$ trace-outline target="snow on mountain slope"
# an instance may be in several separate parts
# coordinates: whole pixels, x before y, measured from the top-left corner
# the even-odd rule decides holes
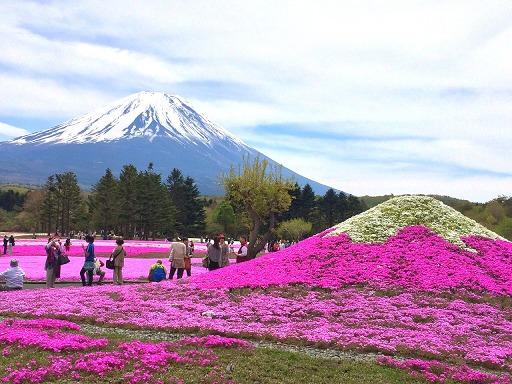
[[[12,141],[13,144],[76,144],[109,142],[140,137],[147,137],[150,141],[157,137],[165,137],[184,144],[202,144],[210,147],[219,142],[228,142],[233,145],[248,148],[241,140],[219,126],[213,123],[198,113],[177,96],[156,92],[140,92],[128,96],[96,111],[68,121],[42,132],[26,135]]]

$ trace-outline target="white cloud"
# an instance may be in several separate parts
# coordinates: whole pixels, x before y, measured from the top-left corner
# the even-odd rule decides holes
[[[325,149],[325,154],[310,161],[299,161],[309,156],[274,149],[272,153],[278,160],[311,177],[309,166],[324,161],[324,179],[343,189],[361,193],[378,193],[413,185],[436,192],[451,184],[455,193],[470,179],[450,172],[457,167],[505,174],[512,159],[506,144],[512,140],[512,51],[508,48],[512,34],[512,9],[508,2],[467,0],[439,1],[291,1],[149,1],[140,6],[127,7],[125,1],[92,1],[54,3],[3,1],[0,16],[0,84],[0,115],[66,118],[89,111],[126,93],[146,89],[173,91],[179,87],[210,118],[264,149],[265,143],[283,140],[300,151],[300,136],[283,139],[277,131],[262,138],[253,137],[249,127],[258,124],[296,124],[296,129],[369,137],[431,138],[431,141],[365,141],[340,143],[327,140],[308,140],[308,144]],[[239,99],[225,97],[221,86],[207,97],[184,86],[188,81],[238,85],[241,89]],[[507,177],[493,176],[496,181],[484,186],[484,176],[476,183],[470,194],[486,196],[496,185],[496,193],[506,193]],[[346,177],[350,172],[344,168],[343,177],[338,174],[340,152],[357,170],[352,181]],[[244,96],[243,89],[256,90],[258,97]],[[421,173],[432,162],[430,179]],[[365,181],[357,182],[358,175],[364,175]],[[412,173],[409,164],[419,164]],[[436,166],[445,163],[445,171]]]
[[[20,128],[1,122],[0,123],[0,139],[8,139],[25,135],[29,133],[27,130]]]

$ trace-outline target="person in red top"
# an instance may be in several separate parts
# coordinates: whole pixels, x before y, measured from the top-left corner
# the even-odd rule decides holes
[[[238,253],[236,261],[237,263],[244,262],[249,260],[248,251],[248,246],[247,239],[243,236],[241,237],[240,238],[240,242],[241,244]]]

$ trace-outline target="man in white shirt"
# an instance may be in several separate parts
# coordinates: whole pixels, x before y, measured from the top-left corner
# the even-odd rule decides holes
[[[12,259],[10,262],[10,268],[0,273],[0,280],[5,281],[5,285],[0,287],[0,291],[9,291],[20,290],[23,288],[23,284],[25,275],[24,271],[20,268],[16,259]]]

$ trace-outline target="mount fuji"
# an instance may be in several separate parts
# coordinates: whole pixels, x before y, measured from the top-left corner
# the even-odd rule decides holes
[[[228,171],[231,166],[240,164],[244,158],[265,157],[272,165],[277,163],[247,145],[243,141],[198,113],[180,97],[158,92],[140,92],[124,98],[93,112],[68,121],[44,131],[23,136],[7,142],[0,143],[0,182],[14,182],[28,184],[42,184],[50,174],[67,171],[75,172],[83,186],[90,187],[103,175],[107,167],[118,173],[124,164],[133,164],[139,169],[144,169],[153,162],[155,171],[166,177],[172,168],[179,168],[185,174],[194,178],[203,194],[214,195],[223,193],[218,176],[222,173]],[[328,187],[299,175],[283,166],[282,171],[284,176],[293,178],[301,185],[309,183],[317,193],[324,193]]]

